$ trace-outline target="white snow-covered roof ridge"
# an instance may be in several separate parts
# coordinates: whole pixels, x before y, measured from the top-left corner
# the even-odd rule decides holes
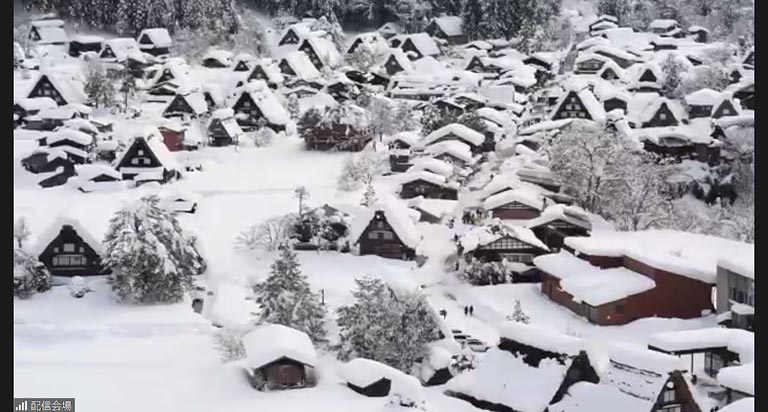
[[[296,74],[297,77],[303,79],[308,80],[316,78],[321,75],[309,58],[304,52],[298,50],[287,54],[283,58],[284,60]]]
[[[515,202],[528,206],[539,211],[543,209],[543,198],[532,191],[527,190],[523,188],[507,190],[503,191],[488,197],[483,203],[483,208],[486,210],[491,210],[510,203]]]
[[[451,123],[434,131],[422,139],[422,144],[425,146],[429,145],[438,140],[448,135],[452,134],[458,137],[458,138],[475,146],[481,145],[485,139],[484,135],[464,125],[457,123]]]
[[[33,254],[38,255],[42,253],[45,249],[60,233],[63,226],[71,226],[80,237],[98,254],[103,253],[103,247],[101,241],[97,240],[90,231],[87,230],[79,220],[65,214],[58,216],[54,222],[50,224],[46,230],[39,235],[34,243],[30,246],[30,250]]]
[[[721,368],[717,375],[717,380],[720,385],[754,396],[755,394],[755,384],[754,380],[755,374],[755,362],[750,362],[740,365]]]
[[[275,324],[263,324],[248,332],[242,339],[246,353],[246,357],[243,362],[248,368],[257,369],[277,360],[284,358],[292,359],[313,368],[317,361],[317,355],[311,340],[306,333],[286,326]]]
[[[754,244],[750,247],[745,247],[744,250],[737,254],[733,255],[726,255],[719,258],[717,262],[718,266],[722,267],[732,272],[754,279],[755,270],[754,261]]]
[[[155,47],[166,48],[172,46],[173,42],[167,29],[163,28],[149,28],[145,29],[140,33],[139,38],[140,39],[145,35],[149,38],[153,45],[144,45],[140,44],[140,48],[150,48]]]
[[[435,23],[441,30],[445,35],[450,36],[459,36],[463,34],[463,19],[458,16],[442,16],[432,19]]]
[[[510,237],[542,250],[549,251],[549,248],[537,238],[531,230],[520,226],[505,225],[496,220],[492,226],[483,226],[472,229],[465,233],[459,240],[465,251],[472,251],[477,249],[478,247],[485,246],[505,237]]]

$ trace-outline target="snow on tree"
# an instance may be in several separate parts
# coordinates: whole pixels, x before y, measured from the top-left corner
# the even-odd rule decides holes
[[[307,110],[301,117],[297,124],[297,129],[299,136],[306,139],[307,136],[311,134],[313,130],[320,122],[322,120],[323,114],[319,109],[313,107]]]
[[[679,88],[679,95],[684,96],[700,89],[709,88],[718,91],[722,91],[726,89],[730,82],[730,76],[726,67],[719,63],[711,63],[713,64],[699,66],[690,71],[683,79]]]
[[[195,248],[196,238],[185,234],[174,214],[161,207],[159,196],[149,195],[115,213],[110,222],[110,226],[105,237],[105,254],[103,263],[113,271],[108,280],[113,290],[121,300],[145,303],[163,302],[167,303],[178,302],[192,286],[193,277],[202,273],[205,269],[204,260]]]
[[[466,0],[462,14],[463,18],[463,30],[470,40],[476,40],[483,37],[483,28],[485,21],[485,12],[483,2],[482,0]]]
[[[225,328],[218,331],[213,335],[214,345],[215,349],[219,352],[222,362],[226,363],[246,358],[246,353],[242,338],[246,332],[243,330],[229,328]]]
[[[367,41],[362,41],[355,49],[352,53],[346,54],[345,59],[347,64],[352,67],[362,71],[368,71],[378,64],[382,59],[384,57],[385,51],[377,47],[374,43]]]
[[[101,64],[94,60],[89,63],[86,72],[86,82],[84,88],[85,93],[88,97],[89,102],[97,107],[109,107],[114,104],[115,90],[112,80],[107,76],[107,72]]]
[[[34,257],[26,253],[20,249],[14,249],[13,265],[13,292],[14,296],[24,299],[28,298],[37,293],[45,292],[51,289],[53,285],[53,280],[49,272],[45,266]]]
[[[662,76],[662,82],[661,86],[663,95],[669,98],[674,98],[679,97],[678,91],[681,81],[681,77],[685,70],[684,66],[676,60],[674,55],[670,54],[661,66]]]
[[[277,135],[275,131],[269,127],[265,126],[261,126],[253,135],[253,143],[255,147],[264,147],[270,145]]]
[[[419,129],[419,123],[414,117],[413,113],[407,101],[403,100],[396,104],[393,123],[393,128],[395,133],[406,131],[411,131]]]
[[[376,278],[361,278],[355,280],[357,287],[352,293],[355,300],[354,304],[340,307],[337,311],[337,322],[340,328],[339,358],[343,360],[360,357],[378,361],[408,373],[418,360],[427,354],[427,343],[439,338],[439,330],[435,314],[422,294],[418,292],[396,292],[383,281]]]
[[[622,25],[624,21],[631,11],[631,4],[630,0],[599,0],[597,6],[597,15],[608,15],[616,17]]]
[[[623,156],[626,161],[618,171],[618,177],[610,187],[611,194],[603,209],[606,217],[613,221],[617,229],[635,231],[663,227],[667,225],[671,212],[671,197],[668,192],[668,180],[672,174],[672,170],[667,163],[650,154]]]
[[[471,349],[464,348],[455,360],[453,360],[450,366],[450,371],[452,376],[475,369],[478,363],[476,357],[474,353]]]
[[[509,319],[515,322],[527,324],[530,323],[530,318],[524,312],[520,301],[516,300],[513,314],[511,315]]]
[[[275,251],[283,244],[290,239],[297,217],[294,213],[282,216],[275,216],[259,224],[252,225],[237,236],[236,245],[243,248],[253,250]]]
[[[13,235],[19,249],[23,249],[24,244],[31,234],[25,217],[23,216],[17,219],[14,224]]]
[[[258,322],[265,322],[279,324],[297,329],[307,333],[314,342],[323,342],[326,334],[324,323],[326,311],[320,300],[319,294],[312,292],[306,277],[302,274],[295,253],[290,246],[285,244],[280,247],[280,254],[271,267],[271,274],[266,280],[254,286],[255,299],[261,309],[259,315]]]
[[[298,199],[299,203],[299,215],[303,214],[306,208],[305,202],[307,198],[308,199],[310,195],[308,190],[305,186],[301,185],[296,187],[294,191],[294,197]]]
[[[371,180],[366,185],[366,189],[363,195],[363,198],[360,205],[367,207],[372,207],[377,201],[376,193]]]
[[[120,77],[121,83],[119,91],[123,94],[124,99],[123,106],[126,111],[129,106],[129,98],[135,94],[137,90],[137,86],[136,79],[127,67],[120,71]]]
[[[342,171],[337,181],[337,188],[342,191],[354,191],[371,182],[378,176],[380,176],[389,169],[388,156],[385,152],[371,152],[369,151],[348,157],[344,164]]]
[[[293,94],[288,97],[287,110],[291,117],[291,119],[295,121],[299,119],[301,115],[300,111],[300,107],[298,98],[296,94]]]
[[[374,97],[367,108],[371,131],[381,139],[382,136],[391,134],[396,131],[394,127],[396,121],[395,114],[392,102],[388,99],[381,97]]]

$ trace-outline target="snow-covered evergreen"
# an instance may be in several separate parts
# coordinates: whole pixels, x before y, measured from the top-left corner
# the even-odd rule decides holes
[[[258,322],[265,322],[287,326],[305,332],[315,342],[325,341],[326,333],[324,322],[326,310],[320,300],[319,294],[312,292],[306,278],[302,273],[295,253],[290,246],[284,245],[279,248],[279,255],[272,265],[270,276],[262,282],[254,286],[255,299],[260,308]]]
[[[53,280],[49,272],[43,264],[34,257],[26,253],[20,249],[14,249],[13,272],[13,295],[20,298],[28,298],[37,293],[45,292],[51,289],[53,285]]]
[[[117,212],[110,221],[110,226],[104,240],[105,246],[104,264],[112,270],[109,280],[113,290],[121,300],[145,303],[166,302],[179,302],[192,287],[193,277],[202,273],[205,268],[204,260],[195,247],[196,239],[192,236],[185,234],[175,215],[160,206],[160,199],[155,195],[149,195]]]

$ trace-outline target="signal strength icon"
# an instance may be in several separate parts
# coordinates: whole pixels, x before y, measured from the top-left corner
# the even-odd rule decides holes
[[[28,411],[28,402],[29,401],[25,400],[23,401],[15,407],[14,411]]]

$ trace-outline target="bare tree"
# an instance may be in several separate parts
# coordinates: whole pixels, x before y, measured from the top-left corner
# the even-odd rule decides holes
[[[234,329],[223,329],[214,334],[214,343],[216,350],[220,353],[221,359],[225,363],[245,358],[246,354],[242,339],[245,331]]]
[[[14,238],[16,241],[19,249],[22,249],[24,243],[28,239],[30,235],[30,231],[27,224],[26,218],[22,216],[15,221],[14,228]]]
[[[310,197],[308,189],[307,190],[305,186],[301,185],[294,190],[295,196],[299,202],[299,215],[301,216],[304,212],[305,207],[304,201]]]
[[[253,250],[275,251],[281,245],[289,240],[293,230],[297,216],[289,213],[288,215],[273,217],[257,225],[250,226],[239,235],[236,240],[236,246],[243,248]]]

